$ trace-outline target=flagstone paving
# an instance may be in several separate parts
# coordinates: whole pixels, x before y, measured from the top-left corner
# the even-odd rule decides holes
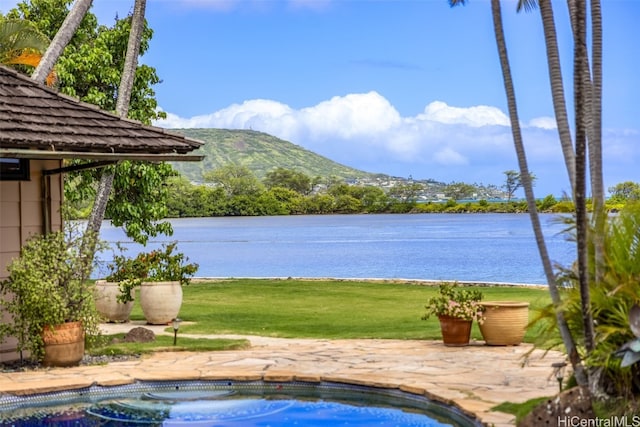
[[[552,374],[551,363],[564,360],[562,353],[537,351],[528,344],[504,347],[485,346],[483,342],[473,342],[467,347],[445,347],[440,341],[359,339],[339,340],[313,339],[289,339],[243,336],[251,341],[251,347],[243,350],[208,352],[162,352],[136,359],[99,365],[45,369],[23,372],[0,373],[0,392],[21,395],[87,387],[91,385],[112,386],[147,380],[219,380],[310,381],[314,382],[325,381],[393,388],[424,395],[432,399],[456,406],[468,414],[475,414],[485,425],[512,426],[516,423],[512,415],[490,410],[493,406],[506,401],[523,402],[532,398],[556,395],[558,385]],[[110,333],[128,330],[139,325],[131,324],[103,325],[103,329]],[[158,333],[165,333],[164,327],[146,326]],[[240,336],[216,335],[221,338],[237,338]]]

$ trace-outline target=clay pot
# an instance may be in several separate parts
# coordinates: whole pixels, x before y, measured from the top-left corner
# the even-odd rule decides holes
[[[42,362],[43,366],[48,366],[65,367],[78,365],[84,355],[84,331],[81,322],[68,322],[51,328],[46,326],[42,334],[44,345],[44,356]]]
[[[480,329],[487,345],[503,346],[506,345],[519,345],[523,340],[529,320],[528,312],[529,302],[507,301],[487,301],[480,304],[485,307],[484,316],[484,321],[480,325]]]
[[[472,321],[449,316],[438,316],[440,323],[443,340],[445,346],[464,346],[469,345]]]

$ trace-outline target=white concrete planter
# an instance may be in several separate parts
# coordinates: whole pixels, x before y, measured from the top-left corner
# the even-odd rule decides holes
[[[146,319],[148,324],[168,324],[175,318],[177,318],[182,304],[183,293],[181,285],[179,281],[172,281],[168,282],[143,282],[140,289],[140,302],[142,310]]]
[[[129,317],[133,307],[134,302],[132,301],[125,303],[118,302],[117,298],[120,293],[118,282],[108,282],[104,280],[97,280],[95,286],[95,297],[96,307],[99,313],[110,322],[125,322],[129,321]]]

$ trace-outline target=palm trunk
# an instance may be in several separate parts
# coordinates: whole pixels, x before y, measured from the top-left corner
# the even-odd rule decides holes
[[[139,53],[145,16],[146,0],[136,0],[133,13],[130,32],[124,66],[118,93],[118,98],[116,104],[116,113],[121,117],[126,118],[128,113]],[[86,231],[88,235],[93,233],[98,234],[105,215],[106,209],[113,185],[114,175],[114,168],[103,169],[95,201],[87,225]]]
[[[575,185],[575,156],[567,112],[557,39],[552,5],[550,0],[539,0],[539,5],[544,31],[548,66],[553,103],[559,137],[567,171],[571,187],[571,191],[573,196]]]
[[[553,303],[558,308],[561,301],[541,227],[536,205],[522,137],[517,109],[515,93],[506,47],[499,0],[491,0],[492,14],[496,39],[507,99],[513,139],[520,169],[521,178],[526,198],[536,241],[544,269]],[[574,342],[562,311],[556,309],[556,314],[560,333],[566,348],[578,385],[587,385],[587,377],[583,367]]]
[[[580,0],[575,3],[574,48],[574,85],[576,132],[576,214],[578,269],[579,285],[581,297],[585,347],[588,353],[595,349],[594,329],[591,311],[588,266],[588,226],[586,204],[586,163],[587,131],[591,123],[591,112],[589,105],[590,82],[586,42],[586,0]]]
[[[87,12],[90,8],[92,4],[92,0],[77,0],[74,4],[39,63],[32,75],[31,78],[37,82],[44,83],[47,77],[53,69],[58,59],[75,33]]]
[[[595,284],[600,283],[603,279],[605,223],[606,219],[602,159],[602,20],[600,4],[600,0],[591,0],[592,44],[592,77],[590,99],[592,125],[588,140],[589,166],[591,182],[594,220],[594,258]]]

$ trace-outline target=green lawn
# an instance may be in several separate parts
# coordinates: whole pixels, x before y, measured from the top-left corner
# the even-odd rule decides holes
[[[437,287],[407,283],[327,280],[304,280],[234,279],[197,283],[183,287],[184,297],[180,317],[184,320],[195,324],[185,324],[179,329],[183,334],[242,334],[281,337],[332,338],[441,339],[438,318],[432,318],[426,321],[421,320],[426,300],[437,292]],[[483,287],[484,300],[506,300],[527,301],[531,303],[530,318],[536,309],[550,302],[548,291],[522,287]],[[143,320],[143,315],[137,302],[132,315],[132,320]],[[482,339],[478,326],[474,324],[471,338]],[[524,341],[531,342],[536,333],[534,329],[529,329]]]

